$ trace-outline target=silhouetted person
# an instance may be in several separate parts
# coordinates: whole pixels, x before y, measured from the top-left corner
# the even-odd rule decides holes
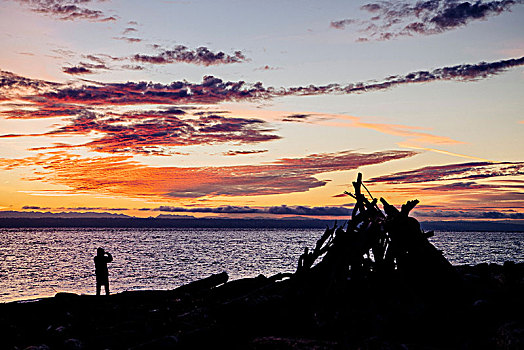
[[[100,295],[101,287],[104,284],[106,295],[109,295],[109,289],[108,270],[107,263],[112,262],[113,258],[109,252],[105,252],[103,248],[97,248],[97,254],[94,258],[96,278],[96,296]]]

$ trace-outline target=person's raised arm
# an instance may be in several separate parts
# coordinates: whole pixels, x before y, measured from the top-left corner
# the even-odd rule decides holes
[[[107,256],[107,262],[112,262],[113,260],[113,258],[111,254],[112,253],[106,252]]]

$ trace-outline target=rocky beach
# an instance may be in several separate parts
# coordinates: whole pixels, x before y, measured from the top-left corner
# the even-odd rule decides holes
[[[502,265],[486,264],[453,266],[428,239],[435,233],[422,230],[418,221],[408,215],[419,200],[408,201],[398,209],[380,197],[383,209],[378,208],[378,198],[366,198],[362,191],[365,187],[360,173],[353,184],[354,193],[345,192],[357,201],[350,219],[340,225],[328,226],[313,248],[305,247],[294,272],[229,281],[229,275],[224,271],[171,290],[152,290],[130,291],[104,296],[78,295],[70,293],[57,293],[53,298],[0,304],[0,326],[4,333],[2,341],[6,349],[44,350],[53,349],[75,350],[88,349],[379,349],[485,349],[515,350],[524,348],[524,264],[507,261]]]
[[[2,330],[2,348],[35,350],[60,349],[348,349],[522,349],[524,336],[524,264],[508,262],[503,265],[454,266],[458,277],[453,287],[430,291],[415,282],[407,283],[400,273],[385,280],[348,281],[343,294],[335,295],[316,294],[303,288],[303,282],[296,276],[271,276],[227,281],[227,273],[218,274],[173,290],[130,291],[108,296],[77,295],[70,293],[59,293],[53,297],[30,301],[23,301],[0,304],[0,326]]]

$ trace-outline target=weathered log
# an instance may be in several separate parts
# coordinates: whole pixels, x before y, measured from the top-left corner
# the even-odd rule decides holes
[[[399,214],[399,213],[398,209],[388,203],[385,199],[381,197],[380,200],[383,205],[384,209],[385,212],[387,216],[394,216]]]
[[[174,291],[181,293],[195,293],[208,290],[219,285],[223,284],[227,282],[229,278],[228,274],[225,272],[220,273],[212,275],[203,279],[191,282],[185,285],[178,287]]]
[[[402,205],[401,208],[401,214],[408,216],[410,212],[419,202],[417,199],[409,201],[407,203]]]

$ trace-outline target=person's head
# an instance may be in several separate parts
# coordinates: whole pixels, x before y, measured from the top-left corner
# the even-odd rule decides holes
[[[97,256],[103,256],[105,252],[103,248],[99,247],[98,249],[97,247]]]

